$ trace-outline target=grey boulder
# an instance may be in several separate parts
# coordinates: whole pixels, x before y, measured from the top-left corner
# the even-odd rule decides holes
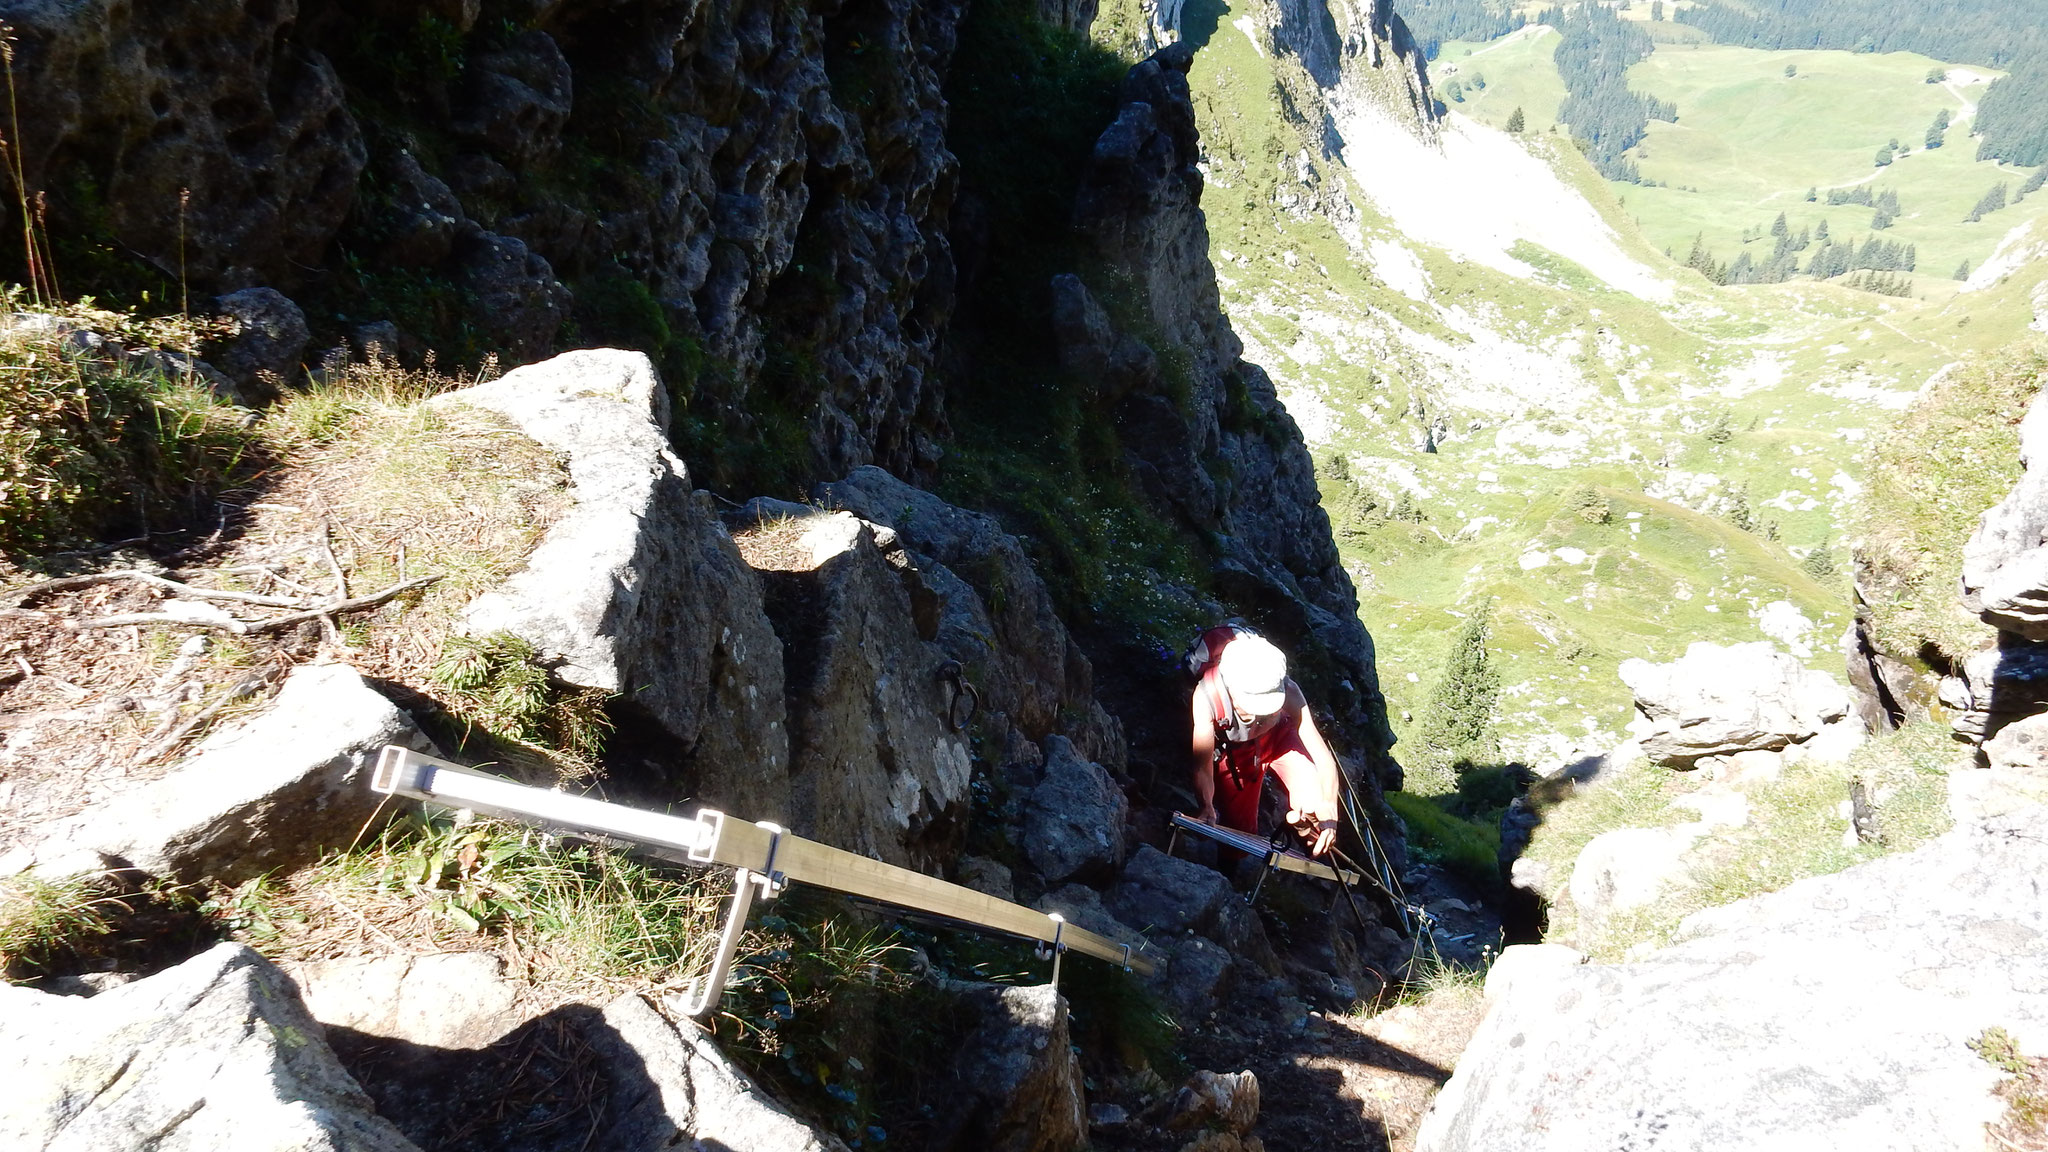
[[[1701,1150],[1801,1149],[1816,1152],[1897,1152],[1985,1146],[1984,1125],[2004,1110],[1991,1093],[2003,1077],[1967,1045],[1987,1027],[2003,1027],[2029,1052],[2048,1050],[2048,904],[2040,900],[2040,878],[2048,873],[2048,810],[2037,807],[1968,825],[1922,848],[1695,915],[1681,928],[1682,942],[1628,965],[1575,964],[1567,953],[1552,963],[1517,965],[1511,983],[1488,992],[1493,1005],[1419,1131],[1420,1152],[1518,1148],[1536,1152],[1650,1146]]]
[[[1762,641],[1728,647],[1695,641],[1680,660],[1660,665],[1636,658],[1622,663],[1619,675],[1633,692],[1637,709],[1650,723],[1638,737],[1645,755],[1659,763],[1686,766],[1703,757],[1759,749],[1779,749],[1811,738],[1829,722],[1847,715],[1851,704],[1846,689],[1825,674],[1809,670],[1795,658]]]
[[[936,1147],[977,1152],[1071,1152],[1087,1143],[1088,1123],[1079,1060],[1070,1046],[1066,1006],[1052,985],[981,988],[966,997],[980,1012],[980,1024],[962,1045],[954,1064],[954,1106]]]
[[[1081,759],[1065,736],[1049,736],[1044,744],[1046,756],[1043,779],[1033,790],[1025,809],[1023,847],[1047,884],[1058,884],[1073,878],[1107,877],[1123,862],[1127,799],[1102,766]]]
[[[345,664],[295,667],[268,708],[252,719],[209,736],[186,761],[165,776],[64,821],[26,854],[10,854],[10,871],[33,865],[40,873],[90,871],[102,862],[188,882],[204,878],[232,884],[272,871],[310,863],[326,850],[348,846],[377,811],[379,798],[367,784],[379,751],[388,744],[430,748],[408,717]]]
[[[0,984],[0,1073],[8,1087],[0,1096],[0,1147],[39,1152],[212,1152],[217,1149],[289,1152],[416,1152],[415,1146],[373,1111],[370,1100],[341,1066],[287,980],[269,963],[241,945],[222,944],[174,968],[87,998],[66,997]]]
[[[646,718],[672,742],[677,773],[688,776],[698,797],[753,820],[786,816],[788,749],[782,688],[782,647],[761,607],[760,585],[718,520],[692,494],[686,470],[667,445],[668,397],[649,360],[637,351],[575,351],[434,400],[434,406],[470,406],[501,414],[531,439],[566,458],[575,507],[550,528],[521,571],[465,608],[461,627],[475,636],[507,631],[533,643],[563,682],[617,694],[615,706]]]
[[[215,304],[232,323],[233,331],[224,346],[210,357],[214,366],[244,390],[256,395],[275,394],[279,389],[304,385],[301,360],[312,335],[300,306],[273,288],[254,287],[223,295]]]

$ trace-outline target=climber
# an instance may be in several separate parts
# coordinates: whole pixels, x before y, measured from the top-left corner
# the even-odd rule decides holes
[[[1318,730],[1301,689],[1287,676],[1285,656],[1274,645],[1245,626],[1226,625],[1203,632],[1188,653],[1188,666],[1200,679],[1193,693],[1191,755],[1199,819],[1257,835],[1259,806],[1266,770],[1276,773],[1287,795],[1287,822],[1299,833],[1313,856],[1323,856],[1333,845],[1339,824],[1339,769],[1331,749]]]

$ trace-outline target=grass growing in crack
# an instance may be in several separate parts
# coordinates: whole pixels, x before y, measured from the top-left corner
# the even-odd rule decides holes
[[[25,876],[0,881],[0,968],[10,980],[24,979],[39,972],[62,952],[114,932],[112,897],[99,892],[83,877],[52,881]]]
[[[604,711],[605,694],[602,690],[566,688],[548,675],[533,644],[504,632],[484,637],[450,636],[443,644],[431,677],[448,690],[457,718],[495,738],[553,749],[589,770],[595,769],[611,725]]]

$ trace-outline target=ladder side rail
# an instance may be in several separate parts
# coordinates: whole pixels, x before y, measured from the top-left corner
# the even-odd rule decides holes
[[[372,783],[380,791],[661,849],[692,864],[728,866],[758,874],[775,885],[796,881],[938,916],[992,931],[1069,949],[1149,975],[1154,965],[1121,943],[1037,911],[951,882],[705,809],[694,818],[664,815],[521,784],[395,747],[385,749]]]

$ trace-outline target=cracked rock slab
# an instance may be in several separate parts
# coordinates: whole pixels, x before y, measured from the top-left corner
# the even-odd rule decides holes
[[[1681,942],[1634,963],[1528,965],[1493,999],[1493,1006],[1419,1132],[1419,1152],[1513,1148],[1542,1152],[1654,1146],[1701,1151],[1893,1152],[1984,1147],[1984,1126],[2005,1108],[1991,1093],[2003,1076],[1971,1051],[1967,1042],[1992,1025],[2007,1029],[2028,1052],[2048,1045],[2048,809],[2036,807],[1964,826],[1923,848],[1695,915],[1684,924]]]

